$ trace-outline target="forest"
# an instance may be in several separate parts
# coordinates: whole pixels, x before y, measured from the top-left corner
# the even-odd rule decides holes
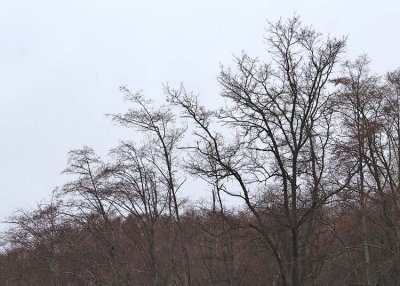
[[[165,84],[163,88],[165,101],[159,105],[141,92],[132,91],[127,87],[119,88],[128,108],[121,113],[108,115],[113,124],[131,129],[132,140],[123,140],[110,150],[107,159],[100,158],[92,148],[86,146],[69,152],[65,171],[66,183],[54,189],[50,200],[38,203],[34,209],[18,209],[5,220],[9,226],[1,234],[0,285],[82,285],[221,286],[260,285],[285,286],[400,285],[400,68],[380,75],[371,71],[368,57],[364,54],[355,59],[346,59],[346,37],[325,36],[306,25],[297,16],[269,24],[265,31],[265,61],[245,53],[235,56],[230,66],[222,66],[217,78],[224,104],[217,109],[208,109],[202,102],[202,97],[180,85],[176,87]],[[208,197],[200,202],[184,196],[188,193],[203,192]]]

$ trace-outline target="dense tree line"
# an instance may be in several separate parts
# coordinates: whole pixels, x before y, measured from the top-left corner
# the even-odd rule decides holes
[[[11,227],[2,234],[4,249],[0,257],[0,279],[2,285],[274,285],[290,286],[311,285],[400,285],[400,69],[381,76],[370,72],[366,55],[349,62],[344,57],[346,38],[325,37],[295,18],[270,24],[267,30],[267,63],[244,53],[235,58],[233,68],[222,67],[218,78],[225,105],[216,110],[209,110],[200,104],[200,98],[182,86],[175,88],[165,85],[166,103],[159,107],[140,92],[135,93],[124,87],[120,88],[131,108],[126,113],[109,115],[115,123],[133,129],[135,141],[123,141],[110,151],[109,159],[103,160],[89,147],[71,151],[65,172],[71,180],[54,191],[51,201],[39,204],[35,210],[19,210],[7,220]],[[188,178],[203,179],[209,187],[210,199],[198,204],[184,198],[182,188],[191,188],[192,193],[198,191]],[[236,208],[229,207],[231,199],[241,202]]]

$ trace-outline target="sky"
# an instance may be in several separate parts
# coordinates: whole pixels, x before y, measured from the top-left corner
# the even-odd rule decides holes
[[[178,86],[182,81],[188,89],[194,91],[208,107],[217,107],[221,102],[216,78],[221,65],[228,66],[232,64],[232,57],[246,51],[249,55],[263,57],[266,53],[265,40],[267,23],[298,15],[304,23],[325,34],[336,36],[349,36],[346,57],[351,59],[366,52],[372,61],[371,71],[382,74],[400,66],[400,39],[398,29],[400,25],[400,5],[398,1],[316,0],[180,0],[70,0],[66,1],[46,0],[0,0],[0,221],[19,208],[33,207],[37,202],[49,198],[53,188],[66,182],[66,177],[60,174],[66,165],[67,151],[88,145],[103,155],[121,139],[135,139],[135,133],[112,124],[105,114],[125,111],[130,107],[122,99],[118,86],[126,86],[132,90],[141,90],[157,102],[163,102],[162,84],[167,82],[172,86]]]

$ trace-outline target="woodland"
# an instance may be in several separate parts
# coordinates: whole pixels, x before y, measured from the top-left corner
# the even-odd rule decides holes
[[[243,53],[234,57],[230,66],[222,66],[217,78],[224,104],[217,109],[208,109],[201,102],[203,97],[181,86],[163,85],[165,103],[157,104],[142,93],[120,87],[128,108],[124,113],[107,115],[115,124],[132,130],[132,140],[123,140],[111,149],[106,159],[100,158],[92,148],[86,146],[69,152],[67,165],[63,173],[68,180],[53,191],[51,199],[37,204],[34,209],[18,209],[5,220],[9,226],[1,234],[0,285],[82,285],[221,286],[260,285],[285,286],[400,285],[400,68],[380,75],[371,71],[368,57],[363,55],[351,60],[346,58],[346,37],[326,36],[303,24],[298,17],[272,22],[266,27],[264,60]],[[198,202],[184,195],[184,190],[189,193],[204,192],[208,198]]]

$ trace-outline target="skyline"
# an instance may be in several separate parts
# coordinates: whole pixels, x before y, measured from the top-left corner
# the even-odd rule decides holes
[[[347,3],[341,0],[330,6],[327,1],[287,1],[283,3],[274,3],[267,1],[253,1],[252,5],[244,1],[200,1],[189,3],[178,1],[150,1],[142,4],[137,1],[88,1],[84,3],[75,1],[59,4],[49,1],[15,1],[4,4],[0,12],[0,59],[1,63],[0,120],[2,135],[0,142],[0,198],[3,203],[0,213],[2,220],[17,208],[34,207],[36,203],[49,197],[53,188],[67,180],[60,172],[66,167],[67,151],[86,145],[91,146],[103,156],[121,139],[132,137],[132,132],[115,126],[103,114],[123,112],[129,107],[123,102],[118,86],[125,85],[134,90],[142,89],[147,96],[159,101],[163,100],[162,83],[169,82],[173,87],[183,82],[188,89],[199,95],[202,102],[214,108],[219,102],[217,76],[220,64],[231,66],[233,53],[237,55],[243,50],[252,56],[258,56],[262,59],[265,54],[264,38],[266,22],[298,15],[305,24],[314,26],[316,30],[336,36],[348,35],[346,58],[352,59],[365,52],[371,60],[372,72],[382,74],[399,66],[400,56],[397,50],[400,40],[394,32],[400,21],[397,15],[400,5],[393,1],[381,1],[379,6],[373,1]]]

